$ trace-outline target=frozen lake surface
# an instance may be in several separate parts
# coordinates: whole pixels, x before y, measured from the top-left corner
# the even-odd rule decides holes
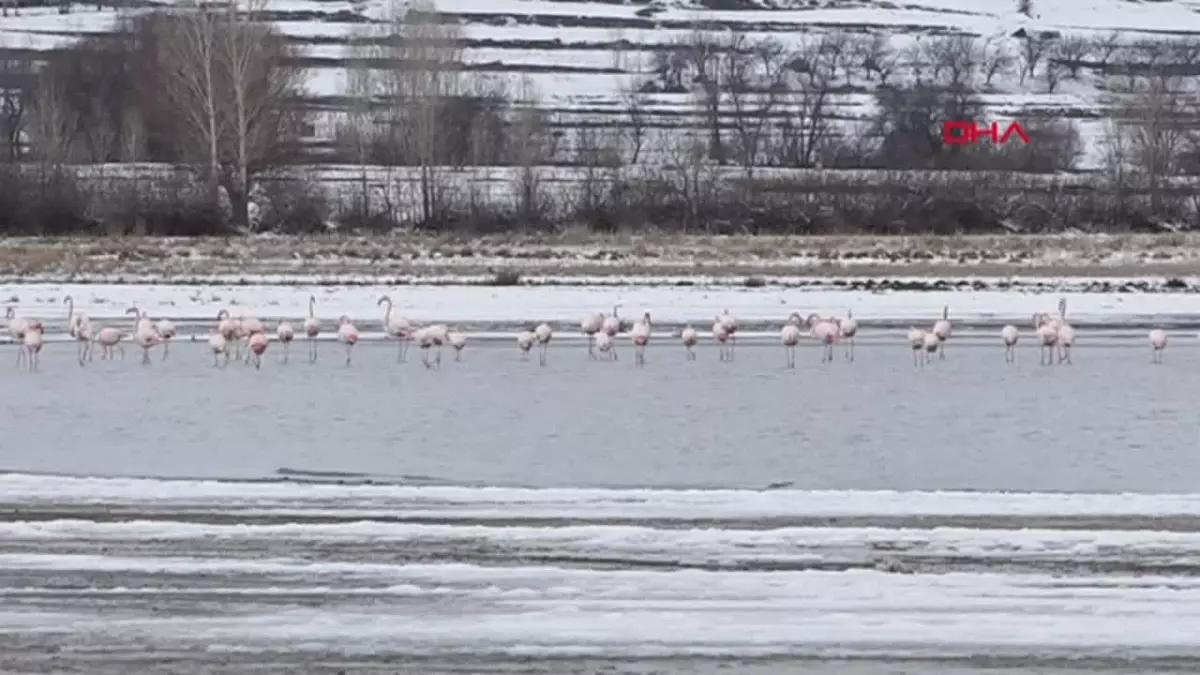
[[[173,673],[681,673],[958,674],[988,672],[1197,672],[1200,659],[1191,628],[1200,617],[1200,497],[1195,489],[1199,343],[1176,327],[1162,367],[1151,364],[1145,329],[1165,316],[1184,326],[1194,307],[1169,295],[1071,298],[1084,315],[1073,365],[1042,367],[1028,338],[1008,366],[991,322],[1053,308],[1058,296],[971,294],[943,361],[915,369],[898,324],[941,302],[861,294],[813,303],[816,312],[855,301],[865,326],[854,362],[820,363],[816,345],[803,345],[795,371],[785,368],[772,301],[756,296],[730,309],[763,325],[725,364],[706,338],[692,363],[665,329],[651,344],[646,369],[635,369],[626,337],[618,363],[589,361],[578,336],[555,337],[547,366],[521,361],[509,328],[528,320],[572,321],[575,305],[533,293],[524,305],[498,288],[500,305],[438,305],[433,294],[409,301],[412,315],[478,322],[461,363],[448,356],[440,371],[397,362],[395,343],[364,340],[347,367],[339,344],[322,341],[316,365],[295,345],[287,366],[273,343],[260,370],[239,364],[217,369],[202,344],[185,339],[144,367],[131,346],[125,361],[96,361],[81,369],[50,310],[62,311],[60,290],[22,294],[22,315],[44,317],[50,329],[39,373],[23,372],[0,360],[0,393],[6,401],[0,498],[0,666],[22,672],[121,673],[168,668]],[[674,302],[637,295],[678,323],[701,319],[734,297],[684,295]],[[261,317],[305,315],[307,292],[290,301],[259,288],[238,298]],[[326,297],[322,317],[369,309],[377,289]],[[164,311],[200,339],[212,328],[207,306]],[[99,319],[121,314],[121,288],[88,309]]]

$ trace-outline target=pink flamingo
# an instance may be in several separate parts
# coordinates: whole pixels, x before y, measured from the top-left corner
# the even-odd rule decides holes
[[[1019,333],[1017,327],[1011,324],[1003,327],[1001,331],[1001,337],[1002,341],[1005,346],[1005,359],[1006,363],[1016,363],[1016,351],[1015,347],[1018,341]]]
[[[455,362],[461,361],[461,354],[467,343],[466,335],[456,326],[447,333],[447,342],[455,351]]]
[[[1059,330],[1056,322],[1044,313],[1034,313],[1033,318],[1033,324],[1040,342],[1039,356],[1041,365],[1054,365],[1055,347],[1058,342]]]
[[[73,297],[69,295],[64,298],[64,303],[68,305],[68,334],[77,341],[77,359],[80,366],[84,366],[87,361],[92,361],[92,341],[94,337],[94,332],[90,321],[84,313],[75,311]]]
[[[250,335],[248,342],[249,351],[252,355],[253,363],[256,369],[261,369],[261,358],[268,346],[268,338],[264,332],[256,332]]]
[[[339,317],[337,334],[339,341],[346,345],[346,366],[351,365],[352,354],[352,350],[359,338],[359,333],[356,327],[351,323],[350,319],[346,314]]]
[[[1152,347],[1152,363],[1162,363],[1162,359],[1167,343],[1167,335],[1164,329],[1155,329],[1149,332],[1149,340]]]
[[[631,326],[630,322],[624,320],[619,317],[619,310],[622,305],[618,304],[613,306],[613,311],[612,315],[605,318],[602,324],[601,332],[605,334],[610,338],[614,338],[620,333],[629,330]],[[609,342],[610,349],[609,353],[612,360],[620,360],[615,347],[615,341],[611,340]]]
[[[948,318],[948,304],[943,309],[942,318],[934,323],[931,333],[936,336],[939,343],[938,352],[940,359],[944,359],[944,344],[951,335],[952,325]]]
[[[810,330],[810,335],[823,344],[822,362],[832,362],[834,358],[834,344],[840,335],[840,329],[834,319],[822,318],[813,312],[806,320],[806,325]]]
[[[694,348],[698,341],[698,332],[688,324],[681,332],[680,337],[686,351],[686,359],[690,361],[696,359]]]
[[[447,344],[449,331],[447,326],[442,323],[421,328],[414,333],[413,337],[422,351],[422,361],[426,368],[440,367],[443,345]],[[429,355],[431,349],[435,350],[435,357],[431,362]]]
[[[729,346],[726,360],[733,361],[736,342],[736,335],[738,328],[738,320],[730,313],[728,309],[724,309],[721,315],[716,317],[716,322],[720,324],[723,331],[727,336]]]
[[[119,329],[108,327],[102,327],[95,333],[95,342],[100,344],[102,350],[101,355],[102,360],[114,358],[114,350],[119,350],[122,360],[125,356],[123,347],[120,343],[123,338],[123,336]]]
[[[908,343],[912,352],[914,366],[923,365],[925,360],[921,355],[925,342],[926,335],[925,331],[911,326],[906,337]]]
[[[615,354],[613,350],[614,339],[605,332],[601,332],[596,335],[596,348],[601,354],[605,354],[609,356],[609,360],[615,359]]]
[[[552,337],[552,329],[548,324],[543,323],[534,328],[534,336],[539,346],[539,364],[544,367],[547,362],[547,357],[548,347]]]
[[[238,337],[247,341],[247,347],[249,346],[249,338],[258,333],[266,334],[266,328],[257,318],[251,317],[240,316],[237,318],[238,328]],[[251,361],[251,351],[247,349],[244,357],[244,361],[248,366]],[[239,342],[237,347],[240,355],[241,351],[241,343]]]
[[[228,345],[226,338],[219,332],[211,334],[207,341],[214,358],[214,367],[227,365],[229,360]],[[224,359],[223,365],[219,358],[223,355]]]
[[[517,344],[521,352],[521,360],[528,360],[528,356],[536,340],[535,332],[531,330],[527,330],[519,333],[517,337]],[[604,336],[610,340],[612,338],[603,332]]]
[[[721,322],[718,316],[714,321],[712,328],[712,333],[714,340],[719,344],[719,357],[721,361],[732,361],[733,356],[731,341],[732,337]]]
[[[631,335],[635,348],[635,365],[641,367],[645,367],[645,351],[651,335],[651,316],[649,312],[646,312],[641,319],[632,328]]]
[[[33,325],[32,321],[26,318],[16,316],[16,312],[15,308],[10,306],[6,310],[6,317],[8,320],[8,329],[14,341],[19,344],[17,355],[17,366],[19,367],[23,362],[26,352],[22,347],[25,335]]]
[[[164,348],[162,360],[166,360],[168,356],[170,340],[178,334],[177,329],[173,323],[167,319],[161,319],[154,326],[155,330],[161,337]]]
[[[29,362],[29,371],[33,372],[37,370],[39,355],[43,345],[42,326],[40,322],[34,322],[25,332],[23,338],[23,349],[27,354]]]
[[[785,348],[786,363],[788,368],[795,368],[796,348],[802,336],[802,332],[800,326],[806,324],[798,313],[793,313],[781,331],[780,339]]]
[[[409,343],[412,339],[414,327],[410,321],[401,317],[393,317],[393,303],[388,295],[383,295],[378,299],[377,306],[387,304],[383,321],[383,326],[386,333],[398,340],[398,362],[405,362]]]
[[[150,364],[151,362],[149,354],[151,349],[156,345],[162,343],[162,338],[158,334],[144,312],[139,311],[136,307],[132,307],[127,310],[127,313],[134,313],[135,317],[133,341],[143,349],[143,364]]]
[[[291,323],[287,321],[281,321],[277,327],[277,335],[279,340],[283,346],[283,363],[287,364],[289,360],[290,343],[294,340],[295,331]]]
[[[1060,353],[1059,362],[1071,364],[1071,351],[1075,338],[1075,329],[1067,321],[1065,317],[1066,307],[1066,298],[1061,298],[1059,305],[1060,318],[1057,323],[1057,341]]]
[[[595,343],[596,335],[601,332],[604,327],[605,317],[603,313],[598,312],[587,316],[581,321],[581,331],[588,337],[588,355],[590,359],[596,359],[595,348]]]
[[[305,321],[303,327],[308,340],[309,350],[309,362],[314,363],[317,359],[318,353],[317,338],[320,332],[320,322],[315,316],[315,306],[316,300],[315,296],[310,295],[309,308],[309,316]]]
[[[852,310],[848,310],[846,319],[839,321],[839,325],[841,337],[846,340],[846,349],[845,356],[847,360],[854,361],[855,356],[854,351],[855,338],[857,331],[858,325],[852,314]]]
[[[939,351],[943,343],[942,339],[938,337],[937,333],[930,331],[924,334],[924,341],[923,345],[926,353],[926,359],[928,363],[933,363],[933,354]]]

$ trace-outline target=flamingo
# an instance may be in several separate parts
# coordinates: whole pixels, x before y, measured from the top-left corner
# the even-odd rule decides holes
[[[738,329],[738,323],[736,318],[730,313],[728,309],[724,309],[722,314],[716,317],[716,323],[720,324],[724,333],[727,335],[729,346],[728,345],[727,361],[734,361],[734,350],[736,342],[736,333]]]
[[[309,308],[309,315],[304,324],[304,330],[308,340],[309,350],[309,362],[313,364],[317,359],[318,352],[316,339],[320,332],[320,322],[315,316],[315,306],[316,300],[315,296],[310,295]]]
[[[600,353],[609,355],[611,360],[614,356],[611,351],[613,347],[613,338],[606,333],[601,332],[596,335],[596,348]]]
[[[8,329],[13,341],[21,345],[26,334],[34,323],[29,319],[21,317],[17,317],[15,308],[10,306],[6,310],[6,317],[8,320]],[[21,365],[25,356],[25,350],[19,347],[17,357],[17,366]]]
[[[261,356],[266,350],[269,342],[267,336],[264,332],[255,332],[250,335],[248,342],[248,350],[252,355],[253,363],[256,369],[261,369]]]
[[[610,338],[616,337],[619,333],[629,329],[631,325],[619,317],[619,310],[622,305],[614,305],[612,315],[605,318],[602,323],[602,331]],[[618,354],[614,342],[610,340],[610,358],[613,360],[619,360]]]
[[[924,348],[926,333],[922,330],[911,326],[906,337],[912,351],[914,366],[924,364],[924,359],[919,355]]]
[[[834,358],[833,346],[839,337],[840,331],[835,319],[821,318],[816,313],[809,315],[805,322],[810,331],[810,335],[823,344],[824,348],[822,362],[832,362]]]
[[[952,325],[948,318],[948,305],[943,307],[942,318],[935,323],[931,332],[935,335],[939,343],[937,350],[940,359],[944,359],[944,344],[951,334]]]
[[[238,339],[238,321],[231,318],[228,310],[221,310],[217,315],[217,332],[226,340],[226,346]]]
[[[697,331],[689,325],[682,330],[680,337],[682,342],[685,347],[687,360],[694,360],[697,358],[693,347],[697,344],[698,338]]]
[[[162,339],[154,329],[152,324],[144,312],[139,311],[136,307],[131,307],[125,313],[135,313],[135,318],[133,339],[143,350],[143,357],[142,364],[148,364],[151,362],[149,354],[151,348],[156,345],[161,343]]]
[[[377,306],[385,304],[387,305],[383,321],[383,326],[386,333],[399,341],[398,356],[398,362],[405,362],[409,342],[412,338],[414,327],[410,321],[401,317],[392,318],[393,303],[389,296],[383,295],[378,299]]]
[[[641,367],[645,367],[645,350],[651,336],[651,316],[649,312],[646,312],[641,319],[632,328],[631,335],[633,343],[635,346],[635,365]]]
[[[931,331],[924,334],[923,344],[926,354],[926,361],[932,363],[934,353],[939,351],[943,342],[935,332]]]
[[[441,361],[441,348],[448,340],[449,328],[441,323],[421,328],[413,334],[413,338],[418,344],[422,351],[422,361],[426,368],[440,367]],[[432,361],[428,357],[429,351],[436,347],[436,354]]]
[[[237,353],[241,359],[242,347],[240,340],[245,339],[249,347],[249,338],[256,334],[261,333],[265,334],[266,330],[264,326],[258,319],[253,317],[239,316],[236,320],[238,327],[237,335],[239,339],[237,346]],[[251,353],[247,348],[244,358],[246,364],[250,365]]]
[[[224,363],[227,364],[229,359],[227,340],[220,332],[211,334],[208,340],[208,344],[213,354],[214,362],[214,368],[222,365],[219,359],[220,356],[224,356]]]
[[[732,353],[731,336],[724,326],[721,322],[718,316],[714,321],[712,328],[712,334],[714,339],[718,344],[720,349],[719,356],[721,361],[732,361],[733,354]]]
[[[1058,322],[1057,329],[1058,338],[1057,341],[1060,353],[1059,362],[1071,364],[1071,351],[1075,338],[1075,329],[1067,321],[1065,316],[1066,310],[1066,298],[1061,298],[1059,305],[1060,318]]]
[[[40,323],[36,323],[24,332],[22,349],[27,353],[29,364],[29,371],[34,373],[37,369],[39,354],[43,345],[42,327]]]
[[[840,337],[847,341],[846,345],[845,358],[850,361],[854,361],[854,341],[857,331],[857,322],[853,317],[852,310],[847,310],[847,316],[845,320],[839,321],[840,331]]]
[[[83,312],[75,313],[73,297],[69,295],[64,298],[64,303],[68,305],[68,317],[69,335],[77,341],[77,358],[79,363],[82,367],[86,362],[92,360],[91,346],[94,335],[90,320]]]
[[[782,329],[780,336],[781,342],[785,347],[785,351],[786,363],[788,368],[795,368],[795,354],[796,348],[802,336],[802,332],[800,326],[805,323],[798,313],[793,313],[789,318],[787,322]]]
[[[1149,332],[1149,338],[1152,349],[1152,362],[1157,363],[1162,363],[1162,357],[1167,345],[1167,335],[1164,329],[1155,329]]]
[[[120,343],[123,338],[123,336],[119,329],[108,327],[103,327],[96,331],[94,341],[101,345],[102,351],[101,360],[113,358],[114,350],[119,350],[122,359],[124,359],[124,351],[123,347]]]
[[[160,319],[154,326],[155,330],[162,339],[164,348],[162,360],[166,360],[168,356],[170,340],[178,334],[176,327],[169,319]]]
[[[604,313],[598,312],[587,316],[581,321],[581,331],[588,337],[588,355],[590,359],[596,359],[595,350],[595,336],[603,329],[605,321]]]
[[[536,340],[535,332],[531,330],[527,330],[519,333],[517,337],[517,343],[521,353],[521,360],[528,360],[528,355]],[[611,342],[611,338],[606,332],[601,334]]]
[[[448,332],[447,337],[447,342],[455,351],[455,361],[461,361],[461,354],[466,345],[466,335],[455,327]]]
[[[548,349],[552,336],[552,329],[548,324],[543,323],[534,328],[534,336],[539,346],[539,364],[545,366],[547,362],[547,355]]]
[[[281,321],[277,327],[277,335],[279,340],[283,346],[283,363],[286,364],[289,362],[289,356],[290,344],[293,340],[295,335],[295,331],[291,323],[287,321]]]
[[[346,366],[351,365],[352,350],[359,338],[359,334],[357,328],[351,323],[350,318],[346,315],[339,316],[337,335],[339,340],[346,345]]]
[[[1054,363],[1055,350],[1058,340],[1058,324],[1045,313],[1034,313],[1033,318],[1033,324],[1040,342],[1039,355],[1041,365],[1050,365]]]
[[[1018,341],[1019,333],[1017,327],[1011,324],[1003,327],[1001,331],[1001,338],[1005,347],[1005,359],[1006,363],[1016,363],[1016,351],[1015,347]]]

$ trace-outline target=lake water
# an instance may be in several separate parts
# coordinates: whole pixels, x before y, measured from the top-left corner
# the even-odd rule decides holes
[[[853,362],[819,363],[819,348],[806,344],[791,371],[778,344],[744,344],[727,364],[706,344],[692,363],[669,338],[651,345],[646,369],[635,368],[628,348],[617,363],[589,361],[579,341],[552,345],[547,366],[521,361],[512,339],[473,341],[457,364],[449,354],[439,371],[397,362],[394,344],[361,342],[348,368],[338,344],[322,343],[320,361],[308,364],[301,344],[285,367],[274,343],[261,370],[238,364],[220,370],[197,342],[174,344],[168,361],[96,361],[80,369],[71,344],[47,344],[39,373],[0,369],[0,393],[6,401],[0,469],[0,509],[0,668],[11,672],[334,673],[848,673],[852,675],[1198,671],[1200,659],[1191,627],[1200,619],[1200,496],[1196,492],[1200,348],[1181,339],[1153,366],[1143,331],[1090,333],[1068,366],[1039,367],[1036,347],[1023,343],[1017,365],[1006,365],[994,331],[954,338],[944,360],[916,369],[899,333],[866,331]],[[85,479],[61,475],[181,477],[189,480]],[[1145,494],[1033,495],[1030,491]]]
[[[1167,351],[1165,365],[1153,366],[1142,336],[1091,338],[1068,366],[1039,367],[1036,347],[1024,345],[1017,366],[1006,365],[996,339],[956,339],[945,361],[915,369],[905,346],[869,336],[858,346],[856,362],[821,364],[816,346],[801,349],[795,371],[785,368],[781,346],[743,346],[732,364],[722,363],[707,345],[690,364],[674,342],[651,346],[646,369],[634,368],[628,347],[619,363],[589,361],[581,344],[552,345],[547,367],[523,361],[510,341],[469,344],[461,364],[448,355],[440,371],[421,368],[414,348],[408,364],[396,364],[396,347],[382,342],[360,343],[348,368],[339,345],[324,343],[318,364],[308,364],[301,344],[286,367],[273,350],[261,370],[239,365],[217,370],[201,346],[185,342],[173,346],[169,360],[142,367],[133,348],[127,359],[76,366],[73,345],[48,345],[38,374],[13,371],[0,377],[8,421],[0,469],[59,473],[244,478],[273,476],[279,468],[417,477],[443,482],[543,486],[762,486],[786,481],[800,488],[931,490],[935,489],[1190,492],[1200,466],[1195,444],[1200,394],[1200,350],[1184,343]]]

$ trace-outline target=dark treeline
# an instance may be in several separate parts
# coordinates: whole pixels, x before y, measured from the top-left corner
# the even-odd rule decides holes
[[[349,64],[344,104],[331,145],[318,149],[303,143],[318,120],[305,104],[304,78],[292,46],[270,26],[222,9],[124,17],[114,34],[87,38],[37,64],[14,57],[0,62],[0,234],[230,234],[253,231],[306,232],[337,225],[349,229],[419,228],[487,232],[560,228],[580,224],[604,231],[644,227],[709,233],[952,232],[1161,229],[1191,227],[1198,219],[1192,177],[1200,173],[1195,107],[1189,96],[1200,74],[1200,42],[1193,40],[1123,41],[1116,35],[1091,40],[1045,32],[988,41],[966,36],[927,36],[906,50],[893,50],[884,35],[831,33],[810,36],[793,47],[701,25],[689,39],[654,53],[653,75],[621,90],[621,113],[594,125],[568,124],[543,107],[527,78],[505,86],[461,68],[463,40],[456,23],[439,20],[433,7],[419,4],[355,36],[364,58]],[[990,119],[981,96],[1014,79],[1027,89],[1052,93],[1073,79],[1102,84],[1119,99],[1102,139],[1104,169],[1083,177],[1072,174],[1084,149],[1077,125],[1057,112],[1023,117],[1031,144],[948,146],[941,141],[944,121]],[[663,92],[689,94],[693,128],[664,130],[651,122],[647,97]],[[843,94],[869,90],[876,104],[869,117],[847,121],[838,101]],[[316,163],[349,165],[333,183],[299,167]]]

